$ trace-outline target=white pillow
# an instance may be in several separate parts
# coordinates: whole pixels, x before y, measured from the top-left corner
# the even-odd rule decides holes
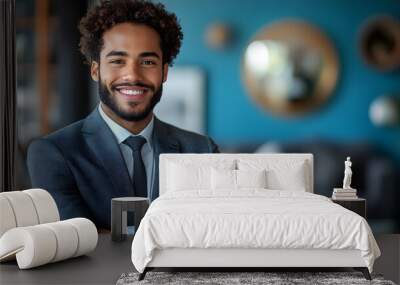
[[[237,182],[237,188],[267,188],[267,172],[264,168],[260,170],[236,170]]]
[[[243,188],[266,188],[267,184],[266,177],[266,169],[258,170],[249,170],[251,171],[243,170],[228,170],[218,169],[212,168],[211,173],[212,190],[224,189],[236,190]]]
[[[206,167],[194,166],[188,167],[180,164],[170,163],[168,170],[167,186],[168,190],[175,191],[181,191],[197,189],[210,189],[210,167]]]
[[[236,179],[236,170],[232,170],[226,169],[228,170],[222,169],[218,169],[212,168],[211,171],[211,188],[214,190],[223,189],[227,189],[232,190],[236,189],[236,184],[237,186]]]
[[[203,190],[211,190],[211,168],[222,169],[234,169],[237,161],[224,159],[216,160],[211,162],[206,160],[202,161],[191,160],[186,158],[187,159],[178,159],[169,161],[166,165],[167,176],[166,179],[166,185],[167,191]]]
[[[278,159],[274,160],[270,159],[238,159],[238,169],[240,170],[253,171],[266,169],[267,183],[267,187],[265,188],[276,190],[305,191],[309,188],[309,173],[306,161],[302,159]]]

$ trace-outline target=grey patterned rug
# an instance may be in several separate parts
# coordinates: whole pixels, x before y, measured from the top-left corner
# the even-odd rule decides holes
[[[155,284],[159,285],[168,284],[176,285],[197,284],[229,285],[258,284],[278,285],[307,284],[329,284],[327,285],[363,284],[396,285],[392,281],[384,280],[382,276],[372,274],[373,281],[366,280],[361,272],[157,272],[151,271],[146,274],[145,280],[138,281],[139,273],[130,273],[122,274],[116,284],[119,285],[131,285],[138,284],[142,285],[149,284]]]

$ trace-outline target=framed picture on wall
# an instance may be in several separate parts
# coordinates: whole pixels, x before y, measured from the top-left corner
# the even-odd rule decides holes
[[[164,83],[163,90],[163,94],[161,100],[156,106],[154,111],[157,117],[161,120],[187,130],[203,134],[205,133],[205,104],[206,106],[205,76],[204,71],[197,67],[183,67],[177,66],[169,69],[167,81]]]

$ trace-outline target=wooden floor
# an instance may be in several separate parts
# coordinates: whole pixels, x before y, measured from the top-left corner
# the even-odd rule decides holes
[[[381,256],[376,261],[374,267],[374,273],[384,274],[385,279],[391,280],[397,284],[400,284],[400,234],[376,234],[375,237],[379,247],[381,251]]]

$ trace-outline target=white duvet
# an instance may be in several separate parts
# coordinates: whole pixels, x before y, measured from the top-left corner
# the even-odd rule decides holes
[[[369,226],[364,218],[334,203],[324,196],[298,191],[285,191],[254,189],[241,190],[239,191],[222,191],[211,193],[194,191],[174,192],[164,194],[153,202],[141,222],[133,241],[132,248],[132,261],[136,269],[141,273],[152,258],[155,249],[176,248],[271,248],[278,249],[282,248],[321,249],[358,249],[371,273],[374,261],[381,254]]]

